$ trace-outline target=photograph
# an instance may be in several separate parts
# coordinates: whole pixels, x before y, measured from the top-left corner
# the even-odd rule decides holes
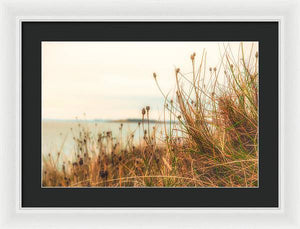
[[[227,188],[259,188],[259,41],[220,41],[59,41],[41,41],[41,48],[41,171],[41,188],[47,188]]]

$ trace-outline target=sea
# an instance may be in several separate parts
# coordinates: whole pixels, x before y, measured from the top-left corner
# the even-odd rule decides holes
[[[68,157],[74,152],[75,148],[75,142],[74,138],[76,138],[79,136],[79,132],[83,129],[89,131],[92,138],[97,139],[99,133],[110,131],[112,132],[112,136],[119,139],[122,137],[122,141],[126,143],[126,138],[134,134],[134,143],[138,143],[143,136],[143,129],[142,125],[138,126],[138,122],[122,122],[122,134],[120,130],[121,122],[101,121],[84,121],[48,120],[42,120],[42,154],[45,155],[51,154],[56,155],[58,151]],[[156,129],[157,136],[163,136],[163,124],[159,123],[150,123],[149,126],[150,132],[152,132],[154,126]],[[144,122],[144,129],[148,131],[148,124]]]

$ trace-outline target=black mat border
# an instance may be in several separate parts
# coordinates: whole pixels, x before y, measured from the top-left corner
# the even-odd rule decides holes
[[[272,22],[22,22],[22,175],[22,207],[171,207],[278,207],[278,22]],[[259,150],[260,154],[259,169],[259,188],[115,188],[74,188],[70,189],[58,188],[41,188],[41,45],[41,41],[259,41],[260,59],[260,105]]]

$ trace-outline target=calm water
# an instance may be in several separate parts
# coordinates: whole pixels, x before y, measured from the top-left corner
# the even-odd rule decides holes
[[[104,131],[112,131],[114,137],[120,138],[120,132],[119,128],[121,123],[115,122],[93,122],[59,121],[43,121],[42,126],[42,154],[55,154],[58,152],[63,152],[64,155],[67,156],[71,155],[74,150],[75,144],[73,137],[78,137],[80,129],[84,128],[91,132],[91,135],[97,139],[98,133],[102,133]],[[133,132],[135,131],[135,142],[138,142],[139,134],[138,123],[124,123],[123,128],[122,135],[124,140]],[[150,124],[150,132],[153,128],[155,125],[159,133],[163,124]],[[142,127],[141,129],[141,137],[142,135]]]

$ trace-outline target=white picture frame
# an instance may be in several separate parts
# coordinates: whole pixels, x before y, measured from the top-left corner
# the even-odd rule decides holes
[[[299,188],[298,165],[299,157],[297,142],[300,130],[298,121],[300,105],[291,100],[300,96],[300,90],[297,90],[300,84],[298,61],[300,51],[299,38],[299,26],[300,18],[298,14],[300,6],[296,1],[276,0],[261,1],[257,0],[240,2],[236,0],[201,2],[189,0],[180,2],[167,0],[163,2],[153,1],[141,2],[131,1],[99,1],[93,0],[79,1],[47,1],[28,0],[24,1],[0,1],[0,51],[1,108],[5,111],[0,114],[1,131],[0,139],[1,143],[0,176],[1,183],[0,194],[0,228],[72,228],[94,227],[125,228],[220,228],[300,228],[300,221],[298,217],[300,204],[298,198]],[[113,208],[83,208],[79,209],[63,208],[21,208],[21,166],[21,78],[20,25],[21,21],[278,21],[280,26],[279,69],[279,128],[280,132],[279,140],[279,178],[279,208],[195,208],[191,209],[173,208],[133,208],[129,209]]]

